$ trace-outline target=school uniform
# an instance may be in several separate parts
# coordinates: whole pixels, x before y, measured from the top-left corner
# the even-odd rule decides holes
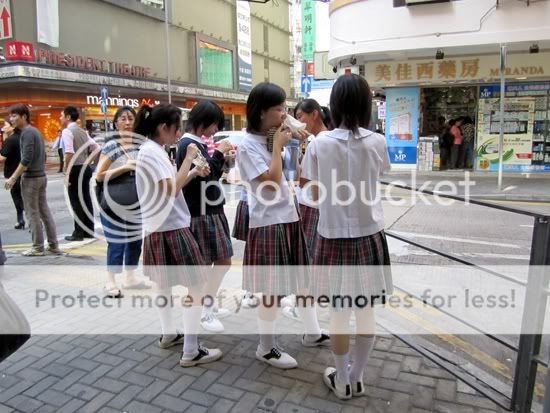
[[[248,203],[247,198],[248,198],[246,190],[243,188],[240,194],[240,199],[237,206],[236,211],[235,219],[233,227],[232,236],[234,238],[246,242],[249,226],[249,216]]]
[[[332,296],[341,294],[355,297],[362,295],[367,297],[391,293],[393,286],[389,267],[390,263],[388,247],[384,231],[384,222],[382,206],[377,181],[382,174],[391,168],[384,136],[362,128],[355,132],[340,128],[330,131],[322,132],[308,146],[302,166],[302,177],[311,181],[317,181],[326,188],[328,195],[319,205],[318,235],[314,244],[313,262],[316,267],[312,276],[312,290],[316,296],[325,295]],[[340,205],[332,199],[332,184],[343,181],[351,183],[357,195],[347,206]],[[352,191],[340,188],[336,191],[342,201],[347,200]]]
[[[219,181],[223,172],[223,168],[225,161],[224,155],[219,151],[214,151],[211,156],[206,145],[200,138],[189,133],[185,133],[179,142],[176,160],[176,164],[179,169],[186,156],[187,148],[190,144],[195,144],[209,164],[210,174],[206,177],[196,177],[182,190],[191,215],[191,231],[197,241],[206,264],[210,265],[214,262],[231,258],[233,253],[229,227],[223,208],[225,201]],[[202,189],[204,184],[209,184],[206,190]]]
[[[143,257],[144,271],[162,290],[177,285],[189,286],[203,284],[206,279],[199,266],[205,264],[201,251],[190,229],[191,217],[188,207],[181,191],[173,197],[159,193],[159,182],[168,178],[176,180],[176,170],[162,146],[152,140],[147,140],[141,147],[137,157],[136,180],[136,187],[140,203],[142,220],[145,235],[143,249]]]
[[[289,266],[302,266],[310,264],[304,235],[299,222],[299,217],[289,185],[284,176],[281,177],[278,191],[267,190],[257,177],[270,170],[272,155],[267,148],[267,137],[248,133],[239,146],[237,155],[243,181],[247,182],[250,189],[248,193],[249,205],[249,227],[244,255],[243,289],[254,293],[259,292],[269,295],[290,295],[305,287],[307,282],[306,275],[298,271],[290,271]],[[258,268],[258,266],[268,266],[268,268]]]
[[[296,187],[295,190],[299,206],[300,222],[306,241],[308,251],[311,261],[313,261],[314,242],[317,236],[317,228],[319,220],[319,209],[315,202],[312,200],[310,190],[304,190],[300,187]]]

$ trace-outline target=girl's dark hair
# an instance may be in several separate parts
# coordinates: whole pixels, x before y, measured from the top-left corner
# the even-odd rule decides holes
[[[217,124],[219,130],[224,129],[225,117],[223,110],[215,102],[208,100],[201,100],[190,111],[186,127],[187,132],[201,128],[206,128],[213,124]]]
[[[175,126],[180,127],[182,115],[179,108],[171,104],[161,104],[154,107],[152,107],[145,105],[140,109],[136,116],[136,120],[134,128],[135,133],[148,138],[155,138],[158,126],[165,123],[168,127]]]
[[[281,87],[275,84],[267,82],[263,82],[258,84],[253,88],[248,97],[246,109],[247,121],[248,122],[247,129],[249,133],[261,131],[261,117],[262,111],[265,111],[272,107],[283,104],[286,100],[286,93]]]
[[[135,110],[132,107],[128,106],[121,106],[116,112],[113,119],[113,122],[115,125],[116,128],[116,124],[120,116],[125,113],[131,113],[135,119],[137,115]]]
[[[356,74],[347,74],[339,77],[333,86],[330,98],[330,103],[332,122],[335,127],[343,127],[350,130],[357,131],[359,127],[368,128],[371,118],[372,100],[372,96],[370,88],[366,80],[362,77]]]
[[[328,129],[332,129],[331,118],[330,112],[328,108],[319,104],[315,99],[304,99],[298,103],[294,110],[294,116],[296,119],[298,110],[300,110],[305,113],[310,114],[317,110],[324,124]]]
[[[448,124],[450,127],[455,125],[456,123],[456,119],[452,119],[448,121]]]

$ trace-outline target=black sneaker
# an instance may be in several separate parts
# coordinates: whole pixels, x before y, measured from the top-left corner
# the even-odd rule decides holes
[[[186,354],[184,353],[180,359],[179,363],[181,367],[192,367],[197,365],[202,364],[213,362],[221,358],[223,354],[221,350],[217,349],[209,349],[200,345],[198,349],[195,354]]]

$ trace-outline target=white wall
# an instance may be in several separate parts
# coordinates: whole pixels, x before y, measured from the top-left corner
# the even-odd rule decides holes
[[[443,3],[394,8],[391,0],[369,0],[356,2],[333,11],[330,18],[331,36],[329,60],[332,64],[353,55],[364,57],[359,62],[399,58],[431,56],[433,51],[439,48],[458,54],[493,53],[499,49],[495,46],[501,43],[516,43],[519,49],[520,42],[549,41],[542,46],[550,45],[550,1],[545,0],[534,2],[527,8],[526,2],[515,0],[500,0],[500,6],[495,10],[491,10],[496,4],[496,0],[462,0]],[[485,20],[481,23],[482,17],[487,14]]]

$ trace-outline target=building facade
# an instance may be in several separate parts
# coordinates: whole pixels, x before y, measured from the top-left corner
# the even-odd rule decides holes
[[[10,105],[21,101],[31,105],[33,122],[43,133],[47,140],[54,140],[59,128],[58,118],[63,107],[70,104],[81,109],[83,125],[94,134],[112,127],[110,120],[118,106],[129,105],[137,109],[144,104],[155,104],[168,101],[168,73],[170,73],[172,102],[183,108],[190,108],[201,98],[213,99],[221,105],[226,115],[226,129],[239,129],[245,126],[245,102],[252,85],[262,81],[273,81],[290,93],[289,1],[261,4],[237,0],[75,0],[57,0],[59,11],[52,16],[43,16],[37,5],[37,0],[12,0],[9,11],[11,30],[0,42],[6,60],[0,64],[0,116],[5,116]],[[168,70],[165,16],[166,5],[168,17],[170,71]],[[102,88],[107,88],[107,108],[101,108]],[[43,40],[57,31],[57,41]]]
[[[331,3],[331,43],[328,60],[340,73],[351,68],[366,77],[372,87],[381,89],[386,97],[385,106],[381,112],[391,158],[395,167],[437,169],[437,145],[429,147],[421,142],[441,133],[440,120],[466,116],[475,120],[476,136],[468,166],[481,171],[498,171],[498,145],[500,129],[499,84],[501,71],[500,44],[506,44],[508,53],[505,63],[506,99],[504,131],[503,170],[509,172],[550,172],[550,2],[528,2],[509,0],[416,1],[400,0],[336,0]]]

